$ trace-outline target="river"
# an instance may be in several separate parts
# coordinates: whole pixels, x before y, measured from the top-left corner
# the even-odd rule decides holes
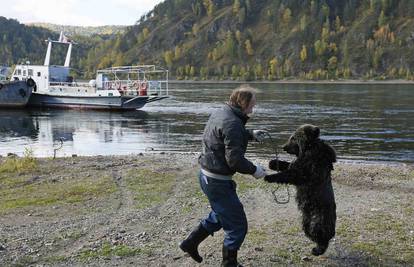
[[[203,83],[199,84],[183,83],[171,83],[170,88],[171,98],[158,102],[150,103],[141,110],[134,112],[117,112],[40,109],[20,110],[0,110],[0,156],[11,152],[22,156],[25,150],[32,151],[35,156],[44,157],[77,155],[124,155],[142,153],[157,153],[161,151],[200,152],[203,129],[210,113],[225,103],[232,89],[239,85],[228,83]],[[294,84],[258,83],[253,85],[259,90],[257,97],[258,104],[254,115],[247,124],[247,128],[266,129],[271,132],[272,138],[261,144],[250,143],[248,156],[267,158],[272,157],[276,151],[284,158],[280,147],[300,124],[309,123],[319,126],[321,130],[321,137],[336,149],[339,160],[346,161],[371,162],[414,163],[414,85],[370,84]]]

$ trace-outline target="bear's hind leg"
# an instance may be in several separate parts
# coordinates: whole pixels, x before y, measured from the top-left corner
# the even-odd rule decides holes
[[[329,225],[324,224],[323,216],[316,214],[304,213],[302,222],[303,224],[303,229],[307,237],[318,245],[311,250],[312,255],[319,256],[325,253],[329,245],[329,241],[332,236]]]
[[[311,253],[315,256],[319,256],[323,254],[324,254],[328,247],[329,243],[318,243],[316,247],[312,248],[312,249]]]

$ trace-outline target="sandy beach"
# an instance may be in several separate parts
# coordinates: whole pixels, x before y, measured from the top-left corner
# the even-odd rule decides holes
[[[179,250],[178,244],[209,210],[208,202],[199,188],[197,177],[198,169],[197,154],[168,154],[162,153],[130,156],[106,156],[47,159],[2,157],[0,167],[0,266],[197,266],[192,260]],[[326,253],[320,257],[314,257],[309,253],[313,245],[305,236],[301,229],[299,213],[294,199],[295,188],[289,187],[290,199],[288,204],[276,204],[272,194],[273,190],[281,198],[287,198],[286,188],[267,184],[248,175],[236,175],[234,179],[249,222],[249,233],[239,253],[240,262],[245,266],[414,266],[414,168],[412,164],[385,165],[381,164],[358,164],[340,162],[335,165],[333,180],[337,206],[337,218],[336,235]],[[198,266],[219,266],[221,259],[221,248],[223,233],[221,231],[201,244],[200,251],[205,260]],[[265,161],[257,159],[252,160],[266,165]]]

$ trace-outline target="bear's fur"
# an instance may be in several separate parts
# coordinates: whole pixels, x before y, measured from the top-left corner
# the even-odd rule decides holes
[[[333,163],[336,162],[336,155],[334,149],[319,138],[319,128],[315,126],[307,124],[298,128],[283,147],[283,150],[290,154],[296,155],[296,159],[290,163],[288,162],[275,159],[269,162],[269,168],[280,172],[275,174],[267,175],[264,180],[268,182],[285,183],[295,185],[297,190],[296,200],[298,207],[302,214],[302,227],[307,237],[318,244],[312,250],[312,254],[317,256],[323,254],[326,250],[329,244],[330,239],[335,236],[336,212],[336,207],[333,188],[331,181],[331,172],[333,169]]]

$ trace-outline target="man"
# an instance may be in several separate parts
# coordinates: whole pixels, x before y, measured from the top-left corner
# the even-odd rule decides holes
[[[265,170],[259,165],[255,165],[244,157],[249,140],[263,141],[266,131],[258,130],[250,131],[246,130],[245,125],[256,104],[256,91],[247,85],[243,85],[233,91],[227,104],[210,116],[203,134],[203,151],[199,158],[201,169],[199,177],[200,186],[208,199],[212,210],[209,214],[185,240],[180,244],[180,248],[198,262],[203,261],[198,252],[198,245],[206,238],[223,228],[225,235],[222,251],[223,255],[222,266],[239,266],[237,260],[237,252],[242,244],[247,233],[248,226],[245,212],[236,192],[236,183],[231,179],[235,172],[253,175],[256,179],[263,178],[266,174]]]

